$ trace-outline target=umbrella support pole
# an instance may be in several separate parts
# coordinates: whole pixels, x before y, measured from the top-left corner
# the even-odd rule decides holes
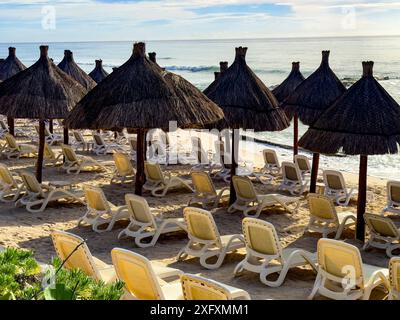
[[[15,135],[15,131],[14,118],[8,117],[7,118],[7,123],[9,131],[10,134],[14,136]]]
[[[39,120],[39,146],[37,162],[36,169],[36,177],[39,183],[42,183],[42,171],[44,155],[45,137],[45,124],[44,120]]]
[[[236,200],[237,199],[235,190],[233,184],[233,178],[236,174],[237,172],[239,153],[239,129],[233,129],[232,132],[232,137],[231,158],[231,168],[230,177],[231,175],[230,184],[230,194],[229,205],[233,204]]]
[[[69,132],[68,128],[64,127],[63,130],[63,134],[64,144],[67,145],[69,144]]]
[[[319,162],[320,154],[318,153],[313,153],[312,168],[310,186],[310,193],[316,193],[316,185],[318,176]]]
[[[136,152],[137,159],[136,163],[137,167],[137,170],[135,182],[135,194],[141,196],[143,192],[143,186],[145,182],[144,164],[145,160],[145,152],[146,146],[145,148],[146,140],[146,130],[142,129],[139,129],[137,135],[137,154]]]
[[[295,115],[293,120],[294,128],[294,135],[293,148],[293,152],[294,158],[298,153],[298,115]]]
[[[49,119],[49,131],[52,135],[54,132],[53,119]]]
[[[365,237],[365,229],[364,216],[366,208],[367,188],[367,174],[368,156],[364,155],[360,156],[359,180],[358,200],[357,207],[357,217],[356,238],[364,243]]]

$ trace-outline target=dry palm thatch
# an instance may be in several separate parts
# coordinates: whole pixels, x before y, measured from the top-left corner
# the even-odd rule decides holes
[[[364,221],[363,216],[365,212],[367,179],[367,156],[391,153],[397,153],[400,140],[400,106],[373,77],[373,62],[363,62],[363,77],[347,90],[332,106],[328,108],[310,128],[300,140],[299,144],[306,149],[321,153],[332,154],[336,153],[340,150],[349,155],[360,155],[360,172],[358,208],[357,239],[364,240]]]
[[[16,118],[20,118],[39,119],[40,128],[38,166],[37,167],[37,178],[41,182],[44,142],[44,119],[60,119],[65,117],[72,108],[86,93],[86,89],[56,66],[48,57],[48,46],[40,46],[40,58],[37,62],[27,69],[4,81],[0,86],[0,113],[5,114],[9,117]]]
[[[58,64],[58,67],[73,78],[75,80],[79,83],[88,91],[92,89],[96,86],[96,82],[79,67],[74,60],[73,56],[73,52],[69,50],[65,50],[64,53],[64,57],[62,61]]]
[[[297,114],[300,120],[306,125],[310,125],[316,121],[322,113],[346,91],[345,87],[330,68],[329,63],[329,55],[330,51],[322,51],[322,61],[320,67],[297,87],[295,91],[282,103],[282,108],[287,112],[293,115]]]
[[[305,79],[301,72],[300,71],[300,62],[292,62],[292,69],[290,73],[286,79],[278,86],[272,90],[272,92],[277,99],[279,103],[281,103],[291,95],[295,90]]]
[[[234,128],[252,129],[256,131],[279,131],[289,127],[289,122],[283,111],[278,106],[278,102],[266,85],[261,81],[247,65],[245,60],[247,48],[240,47],[236,49],[236,55],[234,63],[225,71],[204,91],[206,95],[223,109],[225,116],[224,120],[215,125],[220,129]]]
[[[16,56],[16,48],[12,47],[9,47],[9,54],[7,58],[1,63],[0,64],[0,80],[4,81],[5,80],[13,76],[21,71],[26,69],[26,67]]]
[[[102,61],[101,59],[99,60],[95,60],[95,67],[89,74],[89,75],[96,83],[100,83],[105,78],[109,75],[104,69],[102,65]]]
[[[162,71],[160,67],[145,56],[145,43],[136,43],[131,58],[124,64],[117,69],[85,96],[69,115],[65,124],[70,128],[102,129],[125,128],[137,130],[138,134],[138,172],[136,182],[136,193],[141,193],[144,180],[143,165],[144,134],[146,130],[154,128],[169,129],[170,121],[176,121],[178,127],[189,128],[214,122],[224,117],[221,109],[192,85],[181,77]]]

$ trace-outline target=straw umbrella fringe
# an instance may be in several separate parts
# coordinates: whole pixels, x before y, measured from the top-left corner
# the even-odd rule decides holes
[[[17,58],[16,53],[16,48],[12,47],[8,48],[9,53],[8,57],[0,63],[0,81],[3,81],[13,76],[21,71],[26,69],[26,66]],[[14,119],[10,117],[7,117],[7,121],[9,129],[9,133],[13,135],[14,135]]]
[[[225,115],[224,119],[212,126],[219,129],[252,129],[256,131],[279,131],[285,129],[290,125],[289,121],[283,111],[278,106],[278,102],[274,96],[267,87],[254,73],[247,65],[246,58],[247,48],[239,46],[236,50],[236,55],[234,63],[215,80],[204,92],[207,96],[222,108]],[[239,135],[238,130],[233,130],[231,153],[232,157],[231,174],[232,178],[236,174],[238,157],[239,139]],[[232,203],[237,199],[231,178],[231,190],[230,202]]]
[[[290,96],[301,83],[305,80],[304,76],[300,73],[300,62],[292,62],[292,69],[290,73],[286,79],[278,86],[271,91],[277,99],[279,103],[281,103]],[[298,118],[297,114],[294,114],[293,119],[294,132],[293,143],[293,152],[294,156],[298,154]],[[287,117],[291,120],[292,116],[290,113],[286,113]]]
[[[100,83],[103,80],[108,76],[108,74],[104,69],[102,65],[102,61],[101,59],[99,60],[95,60],[95,67],[89,74],[89,75],[96,83]]]
[[[127,128],[131,131],[136,131],[138,135],[137,172],[135,186],[135,193],[141,195],[144,182],[144,147],[145,135],[148,130],[154,128],[160,128],[168,131],[170,121],[176,121],[179,128],[191,128],[211,123],[223,118],[223,111],[192,85],[181,77],[164,71],[157,65],[149,60],[145,55],[145,43],[136,43],[131,58],[112,73],[83,98],[66,119],[66,125],[70,128],[102,129]]]
[[[45,119],[63,119],[77,102],[85,95],[86,89],[56,66],[48,57],[48,46],[40,46],[40,59],[29,68],[4,81],[1,85],[0,92],[0,113],[5,114],[10,117],[17,118],[21,118],[38,119],[40,128],[39,141],[39,149],[36,174],[39,181],[42,181],[42,167],[43,161],[44,139]]]
[[[367,179],[367,167],[368,155],[376,155],[397,153],[400,140],[400,107],[397,103],[373,77],[373,61],[363,62],[363,77],[357,82],[340,98],[320,116],[319,120],[314,123],[300,140],[299,144],[303,147],[314,152],[334,154],[340,150],[349,155],[360,155],[359,192],[357,215],[357,238],[364,241],[365,229],[363,216],[365,212]]]
[[[306,125],[312,125],[328,107],[329,107],[346,91],[345,87],[331,69],[329,65],[329,59],[330,51],[322,51],[322,59],[321,64],[318,69],[299,85],[295,90],[282,104],[282,108],[287,112],[293,115],[298,115],[299,120],[303,122]],[[311,177],[310,188],[310,192],[315,192],[318,174],[319,160],[319,154],[314,152],[313,156]]]

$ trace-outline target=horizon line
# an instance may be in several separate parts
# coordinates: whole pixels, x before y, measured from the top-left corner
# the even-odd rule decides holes
[[[19,41],[15,42],[5,41],[0,41],[0,44],[14,43],[17,44],[25,44],[50,43],[85,43],[108,42],[163,42],[184,41],[188,42],[195,41],[223,41],[246,40],[284,40],[307,39],[340,38],[367,38],[390,37],[400,37],[400,34],[393,35],[343,35],[331,36],[333,35],[325,36],[298,36],[276,37],[266,37],[244,38],[210,38],[188,39],[159,39],[137,40],[97,40],[61,41]]]

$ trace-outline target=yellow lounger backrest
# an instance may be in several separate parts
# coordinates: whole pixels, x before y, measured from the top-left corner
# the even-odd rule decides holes
[[[5,120],[0,120],[0,126],[2,130],[8,130],[8,128],[4,121]]]
[[[318,261],[319,267],[327,273],[339,279],[344,279],[350,275],[353,277],[350,280],[356,281],[354,282],[360,286],[363,286],[363,273],[361,256],[358,248],[350,244],[341,241],[330,239],[320,239],[318,242]]]
[[[190,207],[186,207],[183,211],[185,221],[188,227],[188,231],[189,235],[192,235],[198,239],[208,241],[220,241],[220,238],[217,227],[211,213],[208,211],[198,208]]]
[[[164,176],[161,170],[160,165],[155,163],[151,163],[146,161],[145,164],[145,173],[147,178],[153,181],[164,181]]]
[[[300,177],[299,171],[297,167],[294,163],[288,162],[283,162],[282,165],[283,175],[284,173],[285,178],[291,181],[300,181],[301,179],[301,175]]]
[[[79,142],[84,142],[84,140],[82,134],[78,131],[74,130],[73,133],[75,140]]]
[[[340,190],[345,188],[345,186],[343,184],[343,177],[341,173],[337,171],[327,170],[323,172],[326,177],[325,182],[330,189],[336,190]]]
[[[95,140],[96,145],[103,146],[105,145],[103,138],[98,134],[93,134],[94,142]]]
[[[251,249],[259,253],[267,255],[280,255],[282,249],[279,240],[278,236],[274,227],[271,223],[259,219],[253,218],[245,218],[242,222],[243,233],[247,246]]]
[[[118,172],[121,176],[125,176],[128,175],[133,174],[134,171],[131,163],[129,158],[126,154],[120,153],[114,153],[113,156],[116,168]]]
[[[364,218],[366,223],[372,232],[373,232],[384,237],[400,238],[400,233],[395,225],[391,219],[386,217],[375,215],[377,214],[364,214]]]
[[[197,171],[193,171],[191,174],[193,184],[195,189],[197,193],[204,194],[216,194],[216,190],[214,185],[208,173],[207,172]]]
[[[396,203],[400,203],[400,182],[398,181],[388,181],[387,185],[388,193],[390,200],[396,202]]]
[[[33,193],[41,194],[43,190],[40,184],[34,175],[26,171],[21,171],[20,174],[21,177],[27,190]]]
[[[255,191],[254,187],[251,181],[248,177],[242,176],[234,176],[233,179],[233,185],[237,194],[241,199],[245,199],[249,201],[254,201],[257,199],[257,195]]]
[[[389,268],[390,282],[391,288],[400,293],[400,257],[392,257],[389,263]]]
[[[164,296],[150,262],[147,258],[133,252],[124,249],[114,248],[111,253],[114,267],[118,277],[121,280],[125,283],[125,287],[128,292],[140,300],[160,300],[164,299]]]
[[[189,274],[184,274],[180,276],[181,281],[183,294],[185,300],[228,300],[230,295],[229,296],[229,291],[215,282],[201,277]]]
[[[80,237],[70,233],[59,231],[53,231],[51,235],[55,249],[59,258],[63,261],[74,251],[76,247],[80,246],[68,259],[64,265],[68,269],[78,269],[82,270],[85,274],[96,279],[100,279],[95,263],[89,249],[85,243],[81,245],[80,244],[85,241]]]
[[[277,156],[275,151],[271,149],[266,149],[262,151],[264,152],[263,153],[264,161],[265,163],[270,165],[274,165],[278,166],[279,164],[278,159],[277,161]]]
[[[145,198],[132,194],[126,194],[125,197],[126,204],[129,211],[132,217],[137,221],[143,223],[151,223],[155,228],[156,224],[153,216],[151,213],[150,208]]]
[[[70,146],[62,144],[61,146],[64,157],[66,158],[68,162],[77,162],[78,160],[77,156],[74,150]]]
[[[87,203],[87,207],[94,210],[102,212],[103,211],[110,211],[110,208],[107,200],[102,189],[98,187],[87,185],[85,185],[84,188],[85,198]]]
[[[5,139],[10,148],[19,150],[19,147],[17,142],[14,136],[8,133],[5,134]]]
[[[44,149],[44,158],[47,159],[54,159],[55,157],[55,155],[53,151],[50,146],[46,143],[45,142]]]
[[[311,192],[308,196],[308,203],[311,216],[312,215],[318,218],[326,220],[338,221],[337,216],[336,210],[332,201],[330,198],[324,195],[316,194]]]
[[[137,139],[135,138],[130,138],[128,139],[131,149],[132,147],[132,150],[136,151],[137,149]]]
[[[297,155],[295,157],[295,162],[298,166],[301,171],[305,171],[310,170],[310,166],[308,160],[305,156]]]
[[[0,163],[0,179],[2,182],[1,184],[10,185],[15,185],[15,181],[11,173],[8,168],[5,164]]]

